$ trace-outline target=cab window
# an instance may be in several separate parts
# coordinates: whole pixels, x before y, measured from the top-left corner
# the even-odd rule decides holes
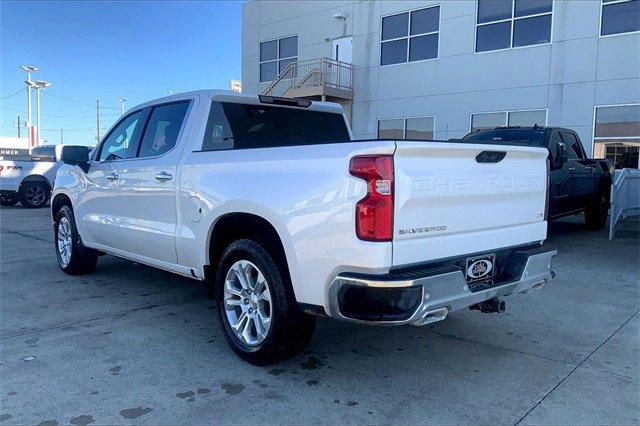
[[[584,158],[582,151],[581,145],[580,143],[574,134],[566,132],[562,132],[562,138],[567,148],[567,154],[569,159],[580,159]]]
[[[145,112],[142,110],[133,113],[123,119],[104,141],[97,156],[97,161],[110,161],[135,157],[137,153],[137,149],[144,122]]]
[[[188,100],[185,102],[179,102],[157,106],[153,108],[140,148],[139,157],[152,157],[162,155],[174,148],[177,142],[178,136],[184,120],[189,104]]]

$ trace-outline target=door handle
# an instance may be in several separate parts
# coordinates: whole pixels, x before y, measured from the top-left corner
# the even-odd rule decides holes
[[[166,172],[162,172],[160,173],[155,175],[155,179],[159,181],[167,181],[172,179],[172,175]]]
[[[569,167],[568,170],[570,172],[572,172],[576,170],[575,167]]]
[[[107,174],[106,179],[107,179],[111,181],[116,180],[118,179],[118,175],[114,173],[112,173],[108,175]]]

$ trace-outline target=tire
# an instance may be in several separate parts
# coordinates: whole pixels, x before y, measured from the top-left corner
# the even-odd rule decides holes
[[[61,270],[70,275],[79,275],[88,273],[94,270],[97,262],[98,255],[97,251],[84,246],[78,234],[72,209],[66,205],[61,208],[56,217],[54,224],[54,241],[58,263]]]
[[[31,181],[25,183],[20,192],[20,201],[23,206],[27,208],[41,208],[45,206],[49,200],[51,193],[50,187],[47,183],[39,181]]]
[[[15,196],[6,194],[0,194],[0,205],[5,206],[13,206],[18,203],[19,200]]]
[[[604,194],[600,194],[597,200],[588,204],[585,210],[585,224],[588,229],[593,230],[600,230],[604,228],[607,222],[609,206],[609,200]]]
[[[299,353],[309,344],[315,328],[316,318],[304,313],[299,309],[285,267],[277,263],[261,244],[252,240],[243,239],[232,242],[223,253],[216,272],[215,284],[218,318],[226,339],[232,350],[242,359],[254,365],[268,365],[291,357]],[[237,326],[238,332],[234,331],[233,325]]]

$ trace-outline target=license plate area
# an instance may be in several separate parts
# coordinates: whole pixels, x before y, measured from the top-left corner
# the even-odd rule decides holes
[[[467,258],[465,264],[465,276],[467,283],[493,282],[497,269],[495,252],[488,254],[480,255]]]

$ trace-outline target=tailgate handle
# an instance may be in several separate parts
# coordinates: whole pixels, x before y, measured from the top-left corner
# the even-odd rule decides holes
[[[503,160],[506,155],[506,151],[483,151],[476,156],[476,161],[479,163],[497,163]]]

